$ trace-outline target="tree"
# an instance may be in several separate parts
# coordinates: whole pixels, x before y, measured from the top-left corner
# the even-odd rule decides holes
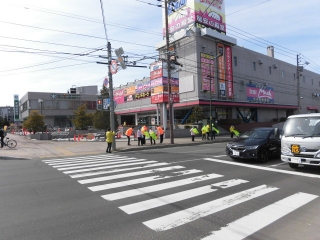
[[[192,110],[192,111],[189,117],[188,118],[193,124],[195,121],[197,125],[199,121],[205,118],[204,117],[204,116],[202,107],[198,106],[195,106]]]
[[[44,123],[44,116],[38,113],[38,111],[31,111],[30,115],[25,121],[24,119],[23,126],[25,128],[31,130],[35,133],[38,132],[43,131]]]
[[[93,115],[89,113],[87,113],[87,108],[86,104],[81,104],[76,111],[74,111],[75,116],[74,117],[72,121],[76,128],[77,129],[85,130],[87,127],[88,126],[92,125],[92,121]]]

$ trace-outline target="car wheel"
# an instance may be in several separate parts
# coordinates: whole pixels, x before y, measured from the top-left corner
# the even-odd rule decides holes
[[[259,155],[259,159],[262,163],[266,163],[269,159],[268,151],[265,149],[261,151]]]
[[[289,163],[289,166],[294,169],[297,169],[299,165],[294,163]]]

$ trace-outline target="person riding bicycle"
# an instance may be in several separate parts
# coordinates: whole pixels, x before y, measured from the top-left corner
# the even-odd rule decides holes
[[[4,144],[3,140],[5,136],[6,135],[4,130],[2,129],[4,128],[0,128],[0,137],[1,143],[1,147],[2,149]]]

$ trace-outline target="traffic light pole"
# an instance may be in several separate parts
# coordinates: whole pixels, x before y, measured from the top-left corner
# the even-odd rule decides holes
[[[171,85],[171,66],[170,62],[169,45],[169,38],[168,19],[168,0],[165,0],[164,4],[165,8],[165,17],[166,37],[166,49],[167,59],[168,83],[169,107],[169,113],[170,133],[170,143],[173,144],[174,144],[174,130],[173,132],[174,125],[173,106],[173,101]],[[169,0],[169,2],[170,4],[171,0]]]
[[[108,59],[108,69],[109,85],[109,89],[110,107],[110,119],[111,131],[112,131],[116,132],[114,118],[114,108],[113,89],[113,82],[111,70],[111,68],[110,70],[112,58],[111,51],[111,44],[109,41],[107,45]],[[113,138],[112,150],[116,151],[116,146],[115,135]]]

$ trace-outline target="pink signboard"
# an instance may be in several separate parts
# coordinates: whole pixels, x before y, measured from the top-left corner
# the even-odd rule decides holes
[[[115,100],[116,104],[120,104],[124,103],[124,89],[119,89],[121,90],[117,90],[113,92],[114,98],[114,102]]]
[[[202,90],[205,90],[210,91],[210,75],[211,77],[211,92],[213,93],[215,92],[214,77],[214,63],[213,56],[209,54],[204,53],[200,53],[200,61],[202,77]]]

